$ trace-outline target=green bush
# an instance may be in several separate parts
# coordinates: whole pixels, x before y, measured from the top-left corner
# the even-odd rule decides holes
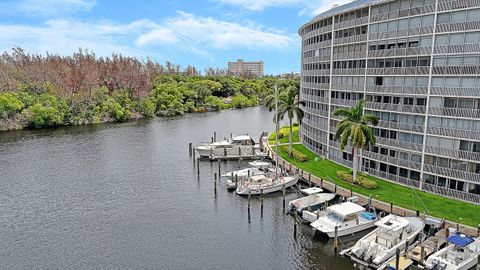
[[[300,125],[298,124],[300,123],[297,122],[293,123],[294,128],[295,127]]]
[[[358,175],[357,174],[357,179],[358,180],[354,181],[352,174],[348,172],[344,171],[337,171],[336,175],[339,179],[349,183],[355,184],[367,189],[374,189],[378,187],[377,183],[375,181],[368,179],[365,177]]]
[[[151,97],[147,97],[141,101],[140,107],[142,115],[146,117],[152,117],[155,115],[156,105],[155,99]]]
[[[291,149],[293,150],[292,152],[293,158],[301,162],[306,162],[308,160],[308,156],[307,156],[299,151],[295,149]],[[290,150],[289,146],[285,146],[283,150],[289,154],[290,154]]]
[[[5,92],[5,93],[0,94],[0,118],[8,117],[8,116],[20,111],[24,106],[24,104],[20,99],[19,100],[15,94],[9,92]]]

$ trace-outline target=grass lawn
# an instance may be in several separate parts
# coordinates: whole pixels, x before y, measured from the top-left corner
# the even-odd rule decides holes
[[[283,135],[283,136],[280,140],[279,138],[279,143],[283,144],[285,143],[289,143],[289,127],[287,126],[279,129],[279,136]],[[293,142],[299,142],[298,132],[299,130],[299,126],[293,126],[292,130],[293,136],[292,135]],[[271,133],[269,137],[269,143],[274,145],[275,143],[275,131]]]
[[[457,222],[475,227],[480,223],[480,205],[472,204],[421,191],[415,188],[415,193],[411,188],[400,185],[368,175],[363,175],[374,181],[378,184],[378,188],[373,190],[369,190],[343,181],[336,178],[336,171],[349,171],[350,169],[329,160],[314,159],[318,156],[301,144],[297,144],[292,147],[308,156],[308,162],[299,162],[290,157],[282,148],[279,148],[280,156],[292,164],[301,169],[325,180],[329,180],[344,188],[351,189],[355,192],[368,196],[371,194],[373,198],[389,203],[393,203],[398,206],[413,210],[418,210],[422,213],[426,212],[423,203],[428,210],[428,214],[440,218],[448,219],[453,222]],[[296,136],[298,142],[298,126]]]

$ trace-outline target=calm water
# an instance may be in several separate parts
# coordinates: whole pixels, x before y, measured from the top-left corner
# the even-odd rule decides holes
[[[261,131],[273,130],[272,116],[263,107],[217,113],[195,114],[177,118],[144,120],[136,122],[82,127],[72,127],[49,130],[0,133],[0,269],[257,269],[353,269],[352,263],[347,259],[334,257],[331,241],[326,243],[315,237],[308,226],[300,225],[296,242],[293,236],[292,218],[283,214],[281,193],[267,196],[264,201],[264,217],[260,217],[260,200],[252,200],[252,223],[247,222],[247,199],[226,191],[224,181],[219,184],[217,197],[214,196],[213,174],[218,168],[207,161],[200,163],[201,174],[198,180],[188,153],[188,142],[208,141],[215,129],[218,137],[233,134],[249,133],[257,139]],[[241,166],[238,162],[222,163],[222,172]],[[350,245],[355,242],[342,239],[343,244]],[[295,193],[288,193],[288,199],[296,198]]]

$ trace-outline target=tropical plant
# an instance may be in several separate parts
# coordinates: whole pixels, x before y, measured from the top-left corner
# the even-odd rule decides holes
[[[287,86],[286,90],[281,92],[278,97],[278,111],[276,115],[277,119],[274,118],[274,121],[278,119],[279,121],[284,119],[286,114],[289,119],[289,153],[291,157],[293,154],[293,119],[295,116],[300,123],[303,118],[304,114],[299,105],[304,105],[304,102],[299,100],[299,89],[296,85],[292,85],[288,87]],[[268,107],[270,111],[273,108],[269,107]],[[275,106],[275,102],[274,102],[273,109]],[[268,99],[271,100],[270,96]]]
[[[356,105],[350,108],[340,108],[334,111],[333,115],[336,116],[342,117],[342,119],[337,125],[334,140],[340,139],[340,147],[343,151],[349,140],[352,146],[353,166],[353,178],[355,182],[357,180],[358,160],[359,149],[363,149],[367,145],[373,145],[377,142],[372,128],[369,124],[376,125],[378,124],[378,118],[371,114],[364,114],[364,100],[359,100]]]

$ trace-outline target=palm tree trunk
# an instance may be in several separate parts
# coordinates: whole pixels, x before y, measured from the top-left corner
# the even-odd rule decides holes
[[[353,161],[353,179],[355,182],[357,178],[358,162],[358,149],[355,145],[352,149]]]
[[[288,128],[290,129],[289,132],[290,133],[289,136],[289,148],[290,156],[293,156],[293,141],[292,136],[293,138],[293,133],[292,118],[289,118],[290,127]]]

